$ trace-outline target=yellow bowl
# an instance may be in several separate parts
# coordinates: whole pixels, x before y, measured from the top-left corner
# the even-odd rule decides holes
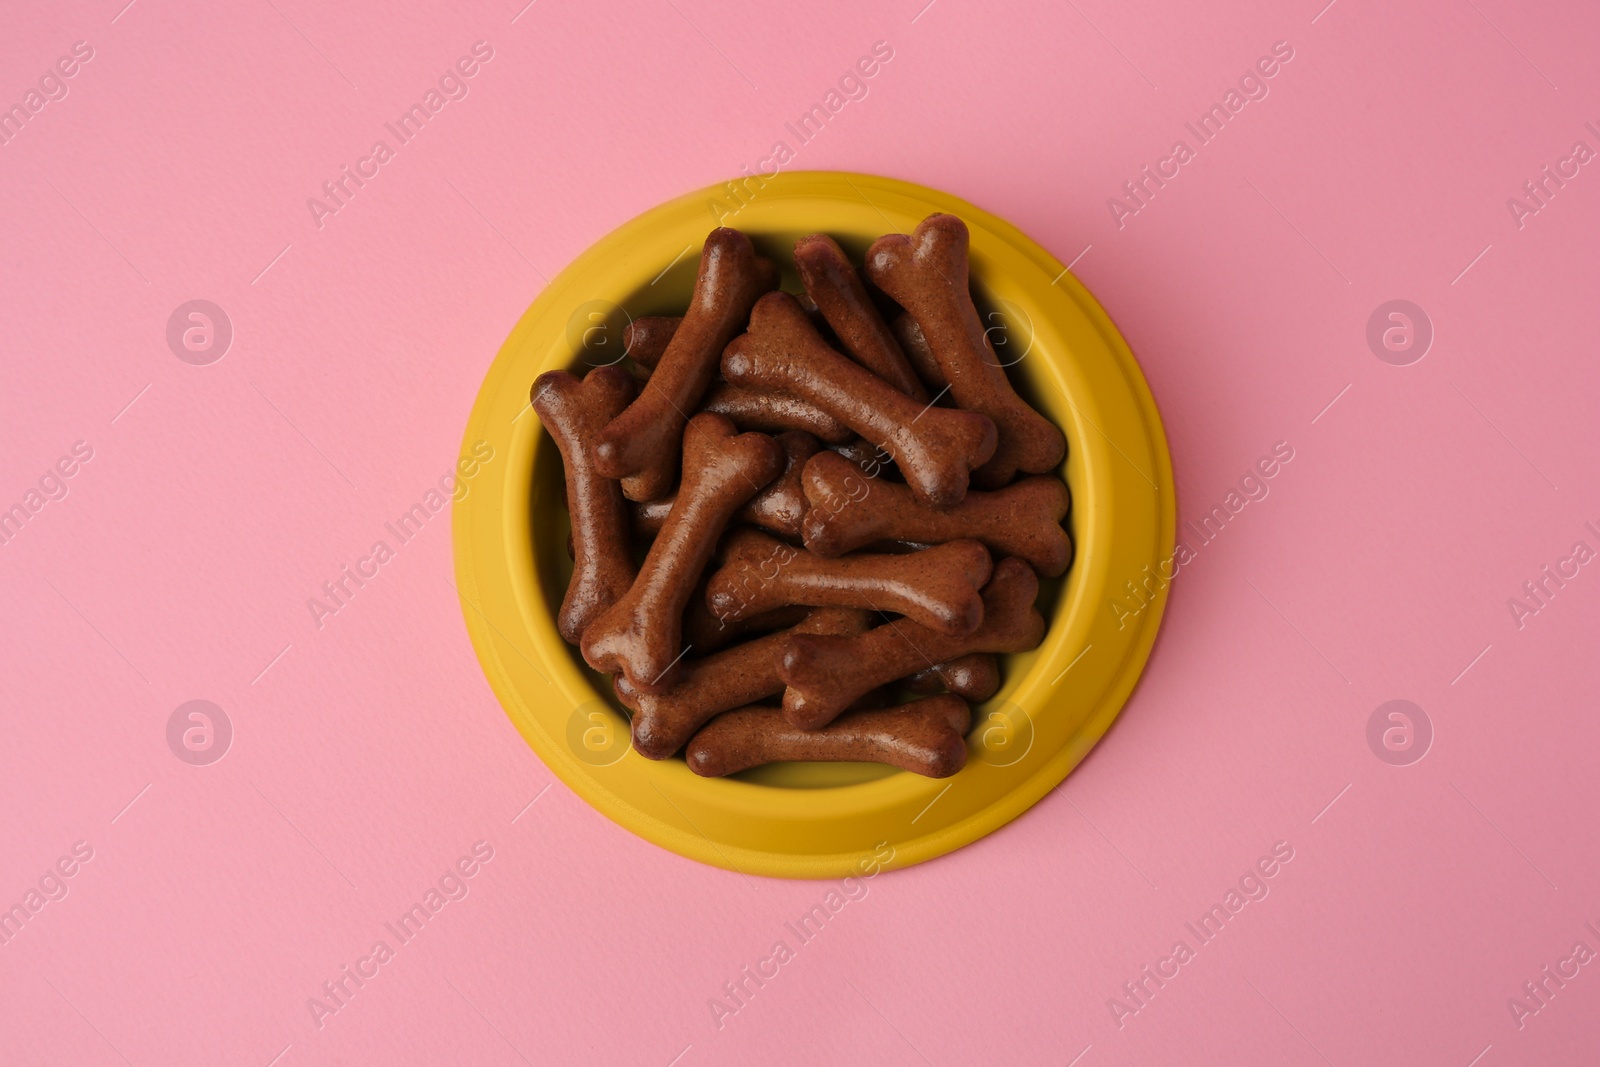
[[[519,321],[489,370],[468,421],[462,455],[494,449],[453,516],[455,566],[467,627],[483,669],[514,725],[553,772],[591,805],[632,832],[686,857],[749,874],[821,878],[919,862],[968,844],[1018,816],[1061,781],[1108,729],[1137,681],[1153,643],[1166,598],[1161,563],[1172,559],[1175,513],[1170,461],[1157,409],[1129,348],[1099,305],[1057,260],[1006,222],[953,196],[907,182],[839,172],[796,172],[706,189],[657,206],[598,241],[549,284]],[[815,231],[831,234],[856,258],[883,232],[908,231],[934,211],[958,214],[970,227],[972,280],[986,320],[1020,390],[1065,431],[1070,446],[1062,472],[1074,495],[1069,524],[1077,554],[1065,582],[1047,583],[1040,602],[1050,626],[1039,650],[1006,658],[1001,693],[975,710],[966,768],[941,781],[862,764],[784,764],[728,779],[700,779],[680,759],[652,762],[631,751],[627,722],[602,682],[560,638],[554,624],[569,568],[560,456],[528,406],[529,385],[541,371],[614,361],[621,348],[618,326],[631,316],[680,313],[688,301],[705,235],[718,224],[739,228],[785,269],[784,288],[799,290],[791,255],[795,239]]]

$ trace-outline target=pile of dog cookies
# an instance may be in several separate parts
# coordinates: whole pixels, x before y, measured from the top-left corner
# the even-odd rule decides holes
[[[971,704],[993,697],[1000,684],[997,655],[1037,648],[1046,626],[1035,605],[1039,576],[1060,576],[1071,562],[1067,487],[1054,472],[1066,455],[1064,434],[1014,393],[969,295],[967,226],[956,216],[936,213],[907,235],[891,233],[871,245],[863,273],[899,310],[886,316],[841,248],[826,235],[803,238],[793,253],[808,302],[778,290],[778,270],[736,229],[718,228],[706,240],[691,301],[682,318],[642,318],[630,323],[623,340],[631,365],[544,373],[533,383],[531,403],[563,456],[574,569],[558,615],[558,630],[594,670],[613,674],[616,696],[632,713],[632,746],[649,759],[684,754],[694,772],[713,777],[783,760],[872,760],[933,777],[951,776],[965,763]]]

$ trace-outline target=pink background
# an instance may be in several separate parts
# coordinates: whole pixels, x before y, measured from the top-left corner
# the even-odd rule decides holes
[[[703,0],[605,4],[496,0],[413,14],[387,4],[95,2],[7,7],[0,36],[0,103],[18,102],[77,40],[94,55],[0,152],[5,382],[0,404],[0,508],[19,503],[79,440],[94,454],[1,550],[0,907],[18,903],[77,841],[94,854],[0,951],[0,1061],[9,1064],[668,1063],[1533,1064],[1592,1062],[1600,1043],[1600,966],[1585,966],[1519,1027],[1506,1002],[1600,927],[1594,704],[1600,567],[1586,566],[1519,629],[1506,601],[1600,525],[1594,290],[1600,240],[1600,175],[1587,165],[1519,228],[1505,201],[1600,126],[1599,15],[1585,4],[1308,2],[815,4],[736,14]],[[462,625],[442,512],[319,630],[305,605],[451,467],[479,380],[512,324],[549,278],[594,239],[653,204],[753,166],[782,137],[801,168],[875,171],[948,189],[1012,220],[1074,268],[1122,326],[1167,421],[1182,521],[1218,506],[1250,465],[1285,440],[1296,456],[1177,580],[1154,659],[1121,721],[1079,772],[1016,823],[956,855],[873,879],[815,940],[800,946],[783,927],[824,897],[828,884],[743,878],[662,852],[603,819],[557,782],[514,732],[482,678]],[[480,39],[494,58],[320,230],[305,204]],[[1107,204],[1279,40],[1294,54],[1219,136],[1119,229]],[[384,929],[478,841],[494,849],[468,888],[319,1027],[306,1002],[389,934]],[[1279,840],[1295,855],[1219,935],[1120,1026],[1108,1000],[1137,978]],[[1420,304],[1437,332],[1425,359],[1397,368],[1368,350],[1367,317],[1395,297]],[[223,307],[236,333],[225,359],[194,367],[168,350],[167,317],[194,297]],[[167,718],[191,698],[219,704],[236,732],[224,760],[191,767],[167,747]],[[1424,760],[1392,767],[1367,746],[1367,719],[1391,698],[1419,704],[1437,734]],[[809,145],[784,130],[880,39],[894,56]],[[796,956],[718,1029],[707,1002],[783,937]]]

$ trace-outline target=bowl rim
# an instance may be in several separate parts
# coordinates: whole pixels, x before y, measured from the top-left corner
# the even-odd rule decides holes
[[[642,213],[587,248],[537,295],[501,346],[478,392],[463,437],[462,456],[483,441],[506,459],[483,464],[476,487],[452,509],[453,552],[463,615],[478,659],[507,716],[546,765],[586,801],[619,825],[673,852],[745,874],[819,878],[859,874],[868,857],[901,868],[975,841],[1024,812],[1063,780],[1111,726],[1149,659],[1169,588],[1162,580],[1116,610],[1122,588],[1174,556],[1175,504],[1171,465],[1159,412],[1134,356],[1106,313],[1062,263],[1003,219],[951,195],[901,180],[846,172],[796,171],[737,186],[733,182],[688,193]],[[574,363],[567,327],[573,308],[590,299],[621,304],[640,288],[666,262],[692,233],[691,250],[719,222],[762,235],[834,230],[809,220],[851,219],[850,236],[904,229],[936,210],[960,215],[971,230],[974,285],[1027,316],[1041,357],[1021,369],[1036,391],[1053,386],[1041,406],[1067,433],[1070,451],[1062,472],[1072,490],[1075,557],[1040,650],[1007,659],[1019,667],[969,736],[969,766],[950,779],[932,780],[904,772],[847,785],[791,790],[737,779],[700,779],[680,760],[648,761],[626,746],[626,723],[590,685],[559,636],[535,571],[532,471],[541,449],[555,449],[528,406],[527,391],[537,373]],[[579,753],[572,729],[587,722],[622,731],[621,750]],[[1001,750],[1026,736],[1028,747],[1015,758]],[[937,811],[937,802],[959,783],[966,788]],[[1058,683],[1074,670],[1072,690],[1062,695]]]

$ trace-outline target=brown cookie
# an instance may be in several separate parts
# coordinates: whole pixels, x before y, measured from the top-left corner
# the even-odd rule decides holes
[[[907,690],[917,694],[934,694],[947,691],[971,703],[982,703],[998,692],[1001,680],[997,656],[985,653],[973,653],[917,672],[903,680]]]
[[[863,366],[914,400],[926,403],[928,395],[870,297],[859,275],[841,248],[832,238],[822,234],[814,234],[797,241],[794,253],[795,263],[807,293],[837,337],[845,351]]]
[[[746,389],[723,382],[713,382],[704,396],[700,409],[726,415],[741,429],[778,434],[788,430],[800,430],[814,435],[829,443],[843,443],[855,436],[848,427],[801,400],[770,390]],[[627,354],[644,367],[654,368],[682,319],[658,316],[637,318],[625,328],[623,336]],[[639,375],[641,380],[649,376],[646,372]]]
[[[834,719],[863,693],[926,667],[938,665],[975,652],[1016,653],[1036,648],[1046,630],[1043,618],[1034,606],[1039,581],[1028,564],[1011,556],[998,562],[984,594],[984,620],[973,633],[962,636],[943,634],[906,619],[894,620],[857,637],[787,636],[781,674],[787,686],[783,701],[785,717],[800,729],[818,729]]]
[[[778,761],[847,761],[883,763],[932,778],[946,778],[963,768],[967,753],[965,734],[970,727],[970,709],[960,698],[947,695],[929,697],[903,705],[848,712],[818,731],[800,730],[788,722],[778,707],[749,707],[720,714],[696,734],[685,753],[691,770],[703,776],[721,776]]]
[[[771,262],[757,256],[747,236],[735,230],[720,227],[707,237],[691,304],[638,398],[602,430],[594,446],[595,463],[602,474],[622,480],[624,495],[633,500],[656,500],[671,491],[678,469],[683,428],[713,379],[721,351],[743,325],[756,298],[777,286],[777,270]]]
[[[625,327],[622,336],[625,355],[644,368],[654,369],[682,321],[679,316],[645,316],[633,320]]]
[[[626,674],[629,684],[641,692],[659,692],[671,686],[683,650],[680,640],[685,607],[731,515],[777,474],[782,464],[782,451],[771,437],[753,433],[739,434],[724,416],[702,413],[689,421],[683,435],[683,482],[674,505],[630,589],[584,631],[581,648],[586,661],[597,671]]]
[[[558,631],[567,642],[577,645],[587,625],[625,594],[637,573],[629,543],[626,507],[617,483],[599,474],[592,460],[592,442],[604,426],[627,406],[635,393],[631,377],[618,367],[602,367],[590,371],[582,381],[566,371],[550,371],[536,378],[530,393],[530,403],[562,455],[565,475],[566,503],[572,520],[569,539],[575,565],[557,617]]]
[[[779,292],[762,297],[752,310],[749,329],[728,346],[722,360],[723,375],[734,384],[773,389],[804,399],[890,452],[913,492],[930,506],[947,507],[959,502],[966,491],[970,471],[988,461],[995,446],[995,428],[988,418],[973,412],[923,406],[828,346],[791,295]]]
[[[691,597],[684,616],[682,638],[686,647],[692,646],[696,655],[706,655],[728,645],[738,638],[792,627],[807,617],[812,609],[799,605],[788,606],[735,622],[718,619],[705,603],[703,584]]]
[[[785,465],[781,474],[735,513],[733,521],[752,524],[790,538],[799,538],[803,520],[809,507],[800,481],[806,461],[822,448],[815,438],[801,431],[788,431],[777,435],[776,439],[784,451]],[[661,500],[631,504],[632,527],[637,537],[648,538],[656,535],[675,501],[675,495]]]
[[[704,723],[718,713],[779,694],[785,686],[778,674],[785,638],[791,633],[832,634],[859,634],[870,625],[867,612],[849,609],[826,608],[813,610],[793,629],[760,637],[695,660],[685,660],[679,682],[667,692],[654,694],[637,692],[621,675],[614,681],[617,698],[634,712],[631,729],[634,749],[649,759],[663,759],[675,754]]]
[[[905,486],[875,480],[864,493],[862,475],[848,459],[824,450],[807,462],[802,483],[811,506],[802,528],[807,549],[819,556],[834,557],[887,539],[932,545],[959,538],[973,538],[983,543],[997,556],[1019,556],[1046,577],[1064,574],[1073,555],[1072,541],[1061,523],[1070,506],[1070,491],[1055,475],[1032,476],[993,492],[970,491],[960,503],[944,511],[924,506]]]
[[[830,444],[829,449],[848,460],[870,479],[882,478],[903,483],[903,478],[894,464],[892,455],[861,437],[853,437],[850,441],[840,444]]]
[[[804,400],[771,389],[749,388],[719,381],[706,392],[702,409],[726,415],[741,429],[776,434],[792,430],[803,431],[831,444],[844,443],[856,436],[850,427]]]
[[[948,382],[919,325],[909,313],[901,313],[891,325],[891,330],[900,345],[903,352],[930,393],[943,393],[946,389]]]
[[[859,554],[837,559],[826,559],[790,546],[756,530],[742,529],[731,532],[724,548],[722,565],[706,583],[706,600],[713,614],[732,621],[789,604],[858,608],[897,613],[943,634],[971,633],[983,619],[981,590],[990,577],[992,565],[988,551],[976,541],[958,541],[903,554]]]
[[[991,489],[1009,483],[1016,472],[1043,473],[1058,467],[1066,452],[1063,432],[1027,404],[1015,392],[986,335],[969,290],[968,259],[969,234],[965,223],[954,215],[933,214],[919,224],[912,235],[892,234],[880,238],[869,251],[865,268],[872,281],[916,318],[960,408],[989,416],[999,429],[999,444],[991,460],[974,477],[978,485]]]

